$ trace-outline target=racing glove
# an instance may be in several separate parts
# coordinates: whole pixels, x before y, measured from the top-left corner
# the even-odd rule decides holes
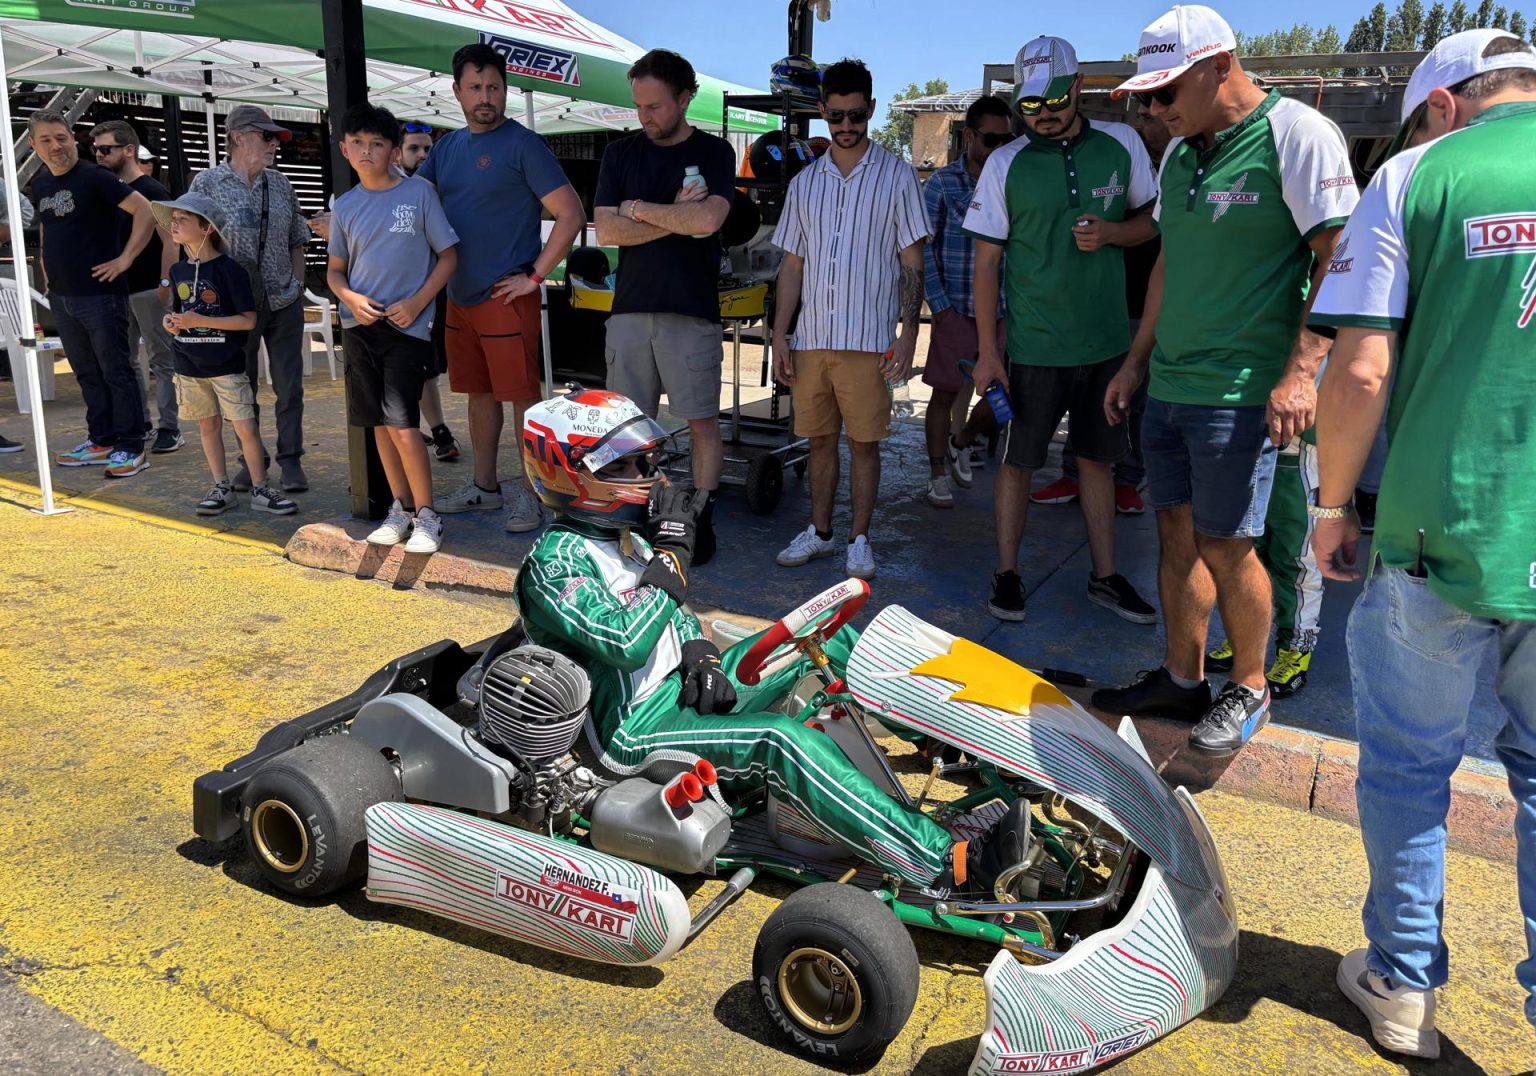
[[[692,560],[698,520],[708,502],[708,494],[685,484],[675,485],[658,481],[652,488],[643,532],[653,549],[653,556],[640,580],[641,585],[652,585],[664,590],[680,605],[686,600],[688,571]]]
[[[683,683],[680,701],[682,706],[695,708],[700,715],[728,713],[738,700],[733,684],[721,667],[720,652],[714,644],[702,638],[685,642],[681,647],[682,659],[680,667],[683,677]]]

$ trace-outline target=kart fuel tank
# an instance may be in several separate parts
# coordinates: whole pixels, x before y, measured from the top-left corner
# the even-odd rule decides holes
[[[601,851],[682,874],[713,873],[714,859],[730,836],[730,817],[712,799],[702,799],[676,811],[663,799],[663,786],[643,778],[630,778],[603,792],[590,809],[590,841]]]
[[[673,956],[686,940],[690,917],[685,897],[669,879],[646,867],[568,842],[454,811],[407,803],[380,803],[366,810],[369,858],[366,896],[375,901],[412,907],[509,938],[576,957],[620,965],[655,965]]]

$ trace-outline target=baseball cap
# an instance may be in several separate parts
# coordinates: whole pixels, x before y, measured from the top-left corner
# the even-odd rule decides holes
[[[227,242],[227,218],[224,211],[211,197],[198,193],[188,193],[177,199],[166,201],[151,201],[150,207],[158,225],[169,231],[173,211],[178,210],[195,214],[204,218],[212,225],[221,238]]]
[[[226,117],[226,130],[231,131],[250,128],[277,133],[280,141],[288,141],[292,136],[292,132],[276,124],[265,110],[255,105],[244,104],[236,107]]]
[[[1040,36],[1019,49],[1014,66],[1014,100],[1034,97],[1050,99],[1060,98],[1068,92],[1079,71],[1078,59],[1073,46],[1063,39],[1051,36]]]
[[[1118,99],[1130,93],[1153,90],[1172,82],[1199,61],[1222,52],[1236,52],[1236,38],[1229,24],[1214,10],[1202,5],[1177,5],[1142,31],[1137,57],[1137,74],[1112,91],[1112,98]]]
[[[1416,111],[1426,104],[1432,89],[1451,87],[1486,72],[1504,69],[1536,69],[1536,52],[1528,48],[1485,56],[1490,45],[1501,39],[1510,39],[1523,45],[1521,39],[1508,31],[1494,28],[1477,28],[1463,31],[1444,38],[1431,50],[1413,71],[1402,100],[1400,128],[1388,150],[1389,157],[1399,151],[1409,138]]]
[[[147,147],[141,144],[139,144],[136,154],[136,160],[146,163],[157,159],[156,154]]]

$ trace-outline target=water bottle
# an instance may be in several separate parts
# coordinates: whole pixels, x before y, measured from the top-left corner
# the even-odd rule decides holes
[[[705,181],[701,174],[699,166],[695,165],[686,166],[682,187],[685,190],[707,186]],[[694,233],[693,238],[707,239],[713,236],[714,232]]]
[[[1011,403],[1005,389],[1001,383],[994,382],[983,395],[993,413],[994,417],[999,424],[1008,423],[1013,417]],[[967,378],[974,382],[973,374],[976,360],[964,359],[958,365]]]
[[[914,412],[913,404],[907,379],[886,378],[886,385],[891,396],[891,416],[893,420],[908,418],[912,416]],[[887,351],[882,358],[888,362],[893,356],[893,349]]]

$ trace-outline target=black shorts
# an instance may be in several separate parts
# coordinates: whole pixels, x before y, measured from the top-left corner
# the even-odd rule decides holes
[[[371,325],[345,328],[343,334],[345,359],[347,418],[350,425],[361,427],[383,426],[415,429],[420,423],[420,400],[425,380],[436,373],[431,342],[406,334],[384,320]]]
[[[446,334],[447,310],[447,291],[446,287],[439,291],[435,300],[434,315],[431,333],[431,342],[433,349],[433,371],[428,375],[429,379],[447,373]]]
[[[1069,441],[1080,460],[1113,464],[1129,452],[1128,424],[1108,425],[1103,406],[1108,386],[1126,358],[1122,355],[1083,366],[1057,367],[1012,363],[1009,368],[1009,394],[1014,416],[1004,429],[1003,462],[1022,469],[1037,470],[1045,465],[1049,445],[1064,414],[1070,413]]]

